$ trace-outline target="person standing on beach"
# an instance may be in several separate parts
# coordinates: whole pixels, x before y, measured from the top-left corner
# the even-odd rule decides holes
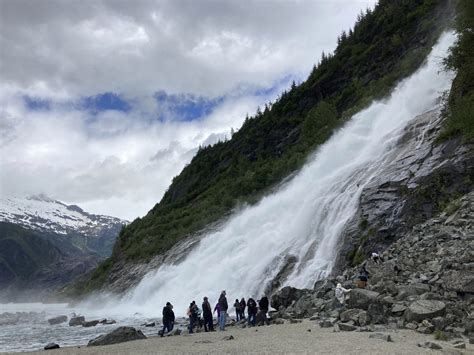
[[[161,331],[161,337],[163,337],[166,329],[169,333],[172,329],[172,328],[171,324],[174,319],[174,314],[172,310],[171,302],[167,302],[165,307],[164,307],[162,312],[163,318],[162,323],[163,321],[163,327]]]
[[[202,307],[203,314],[204,320],[204,326],[205,332],[212,331],[214,331],[213,324],[213,320],[211,306],[209,302],[207,297],[204,297]]]
[[[238,322],[241,318],[241,316],[240,303],[238,299],[236,299],[234,305],[235,310],[236,314],[236,321]]]
[[[265,296],[261,298],[259,302],[259,307],[261,315],[261,319],[259,322],[259,326],[264,324],[263,323],[270,325],[269,321],[267,317],[267,313],[269,309],[269,301],[267,297]]]
[[[227,291],[223,290],[219,298],[220,317],[219,318],[219,327],[221,331],[225,331],[226,318],[228,307],[228,305],[226,297],[226,292]]]
[[[189,334],[191,334],[193,333],[194,323],[195,317],[193,313],[194,311],[194,304],[192,303],[190,303],[190,305],[188,309],[187,310],[187,315],[189,318],[189,327],[188,325]]]
[[[240,315],[241,320],[244,319],[245,319],[245,309],[247,305],[245,300],[246,299],[242,297],[241,301],[240,302],[240,307],[241,317]]]
[[[256,324],[257,305],[254,299],[253,298],[249,298],[247,302],[248,316],[248,323],[249,327],[251,325],[255,326]]]

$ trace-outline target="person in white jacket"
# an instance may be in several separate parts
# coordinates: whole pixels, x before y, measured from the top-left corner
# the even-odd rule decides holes
[[[335,290],[335,296],[338,302],[338,308],[343,307],[345,302],[345,294],[351,291],[350,289],[346,289],[343,287],[342,287],[341,283],[338,283]]]

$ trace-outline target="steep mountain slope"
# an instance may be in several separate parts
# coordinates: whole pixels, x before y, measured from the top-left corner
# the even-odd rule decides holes
[[[173,182],[162,200],[146,216],[131,223],[120,235],[111,257],[96,270],[91,281],[84,286],[84,290],[100,286],[115,277],[109,273],[119,272],[129,262],[141,262],[168,250],[179,241],[200,231],[223,218],[239,204],[256,202],[263,194],[301,166],[311,151],[324,142],[354,113],[364,107],[375,98],[380,98],[387,94],[399,80],[412,73],[418,68],[441,31],[451,19],[452,5],[450,1],[431,1],[381,1],[375,9],[360,16],[352,31],[341,35],[338,46],[333,55],[324,55],[307,80],[299,85],[294,85],[275,102],[258,111],[255,117],[249,118],[231,140],[201,149],[191,162]]]
[[[67,205],[43,195],[38,195],[27,198],[0,198],[0,221],[12,223],[39,232],[47,239],[62,250],[73,254],[82,252],[99,254],[102,258],[111,255],[112,247],[120,230],[127,222],[114,217],[90,214],[84,211],[80,207],[73,205]]]
[[[0,297],[4,300],[16,300],[20,297],[25,300],[38,300],[46,297],[53,291],[78,278],[82,277],[96,267],[100,261],[111,254],[113,244],[120,230],[127,222],[117,218],[90,214],[75,206],[70,206],[44,196],[40,195],[25,199],[15,198],[0,198]]]

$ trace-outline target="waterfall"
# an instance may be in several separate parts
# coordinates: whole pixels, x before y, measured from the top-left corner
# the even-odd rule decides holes
[[[151,315],[159,315],[163,305],[168,301],[174,303],[176,314],[183,315],[186,307],[193,299],[200,304],[203,296],[208,296],[211,302],[215,302],[221,290],[226,289],[230,305],[237,298],[252,296],[258,298],[266,286],[280,270],[287,256],[294,256],[296,262],[285,284],[297,287],[312,287],[316,279],[323,277],[330,272],[335,262],[336,247],[345,225],[356,213],[361,192],[366,184],[383,169],[408,123],[417,116],[436,107],[442,92],[449,89],[454,74],[443,71],[441,62],[455,38],[454,33],[444,33],[434,47],[425,64],[413,75],[399,83],[387,99],[375,102],[357,114],[312,155],[298,174],[276,192],[264,198],[257,204],[236,213],[218,230],[205,235],[184,260],[175,265],[163,265],[157,270],[146,275],[137,286],[115,304],[114,309]]]

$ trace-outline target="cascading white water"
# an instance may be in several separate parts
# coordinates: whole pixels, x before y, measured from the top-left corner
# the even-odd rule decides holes
[[[248,208],[231,217],[220,230],[206,235],[181,263],[174,265],[163,265],[156,271],[147,275],[141,282],[113,307],[116,312],[138,312],[149,315],[159,315],[161,305],[170,300],[175,306],[176,313],[183,315],[189,302],[194,299],[199,303],[203,296],[209,296],[211,301],[217,300],[220,290],[226,289],[230,301],[239,297],[259,296],[268,282],[272,280],[278,272],[286,255],[294,255],[299,259],[286,284],[297,287],[311,287],[316,280],[330,272],[335,260],[336,245],[346,222],[354,216],[363,186],[382,169],[409,121],[425,111],[435,108],[440,94],[449,89],[453,75],[442,70],[441,61],[455,37],[453,33],[447,33],[442,36],[430,55],[426,64],[409,78],[399,84],[386,101],[376,102],[356,115],[326,143],[316,152],[302,170],[287,184],[277,192],[264,198],[256,205]]]

